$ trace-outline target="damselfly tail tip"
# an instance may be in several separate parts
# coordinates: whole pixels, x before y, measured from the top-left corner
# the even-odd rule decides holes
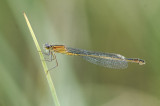
[[[139,59],[139,65],[144,65],[145,63],[145,61],[141,59]]]

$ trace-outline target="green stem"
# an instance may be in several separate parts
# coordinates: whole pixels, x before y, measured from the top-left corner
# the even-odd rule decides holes
[[[40,58],[42,63],[43,69],[44,67],[44,72],[45,72],[48,83],[51,91],[52,96],[56,106],[60,106],[59,100],[58,100],[55,88],[51,78],[50,72],[49,74],[48,69],[46,62],[42,60],[44,60],[44,57],[42,53],[39,45],[35,35],[29,21],[25,13],[23,13],[24,15],[24,17],[28,26],[29,29],[33,39],[37,49],[39,52]]]

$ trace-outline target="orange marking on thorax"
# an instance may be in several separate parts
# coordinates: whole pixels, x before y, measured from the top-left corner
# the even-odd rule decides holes
[[[61,53],[68,55],[78,55],[76,54],[75,54],[68,52],[65,46],[63,45],[54,45],[53,48],[54,52]]]
[[[66,54],[67,52],[67,51],[64,45],[54,45],[53,48],[54,52],[61,53],[62,53]]]

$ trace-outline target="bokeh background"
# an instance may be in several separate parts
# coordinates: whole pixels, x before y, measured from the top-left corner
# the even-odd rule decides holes
[[[54,83],[61,106],[160,106],[160,58],[160,0],[0,0],[0,106],[54,106],[54,102],[52,98],[39,56],[23,16],[23,12],[26,12],[42,49],[44,43],[59,44],[63,44],[72,47],[95,51],[99,51],[122,54],[126,57],[135,58],[140,58],[145,60],[146,64],[142,66],[135,64],[129,64],[129,68],[122,70],[110,69],[95,65],[88,62],[77,56],[68,56],[60,54],[56,54],[58,60],[59,66],[55,69],[51,71],[52,78]],[[51,67],[55,64],[54,62],[48,65]]]

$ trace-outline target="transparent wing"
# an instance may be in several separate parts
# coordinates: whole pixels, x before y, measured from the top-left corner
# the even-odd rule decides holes
[[[83,58],[84,59],[94,64],[95,64],[106,67],[111,68],[119,69],[123,69],[128,67],[128,63],[124,60],[120,60],[108,59],[102,58],[92,57],[86,56],[82,56]]]
[[[67,47],[67,51],[74,54],[78,54],[80,56],[84,58],[82,59],[84,59],[94,64],[95,64],[106,67],[118,69],[123,69],[128,67],[128,64],[124,56],[120,55],[121,54],[107,53],[95,52],[79,49]]]

